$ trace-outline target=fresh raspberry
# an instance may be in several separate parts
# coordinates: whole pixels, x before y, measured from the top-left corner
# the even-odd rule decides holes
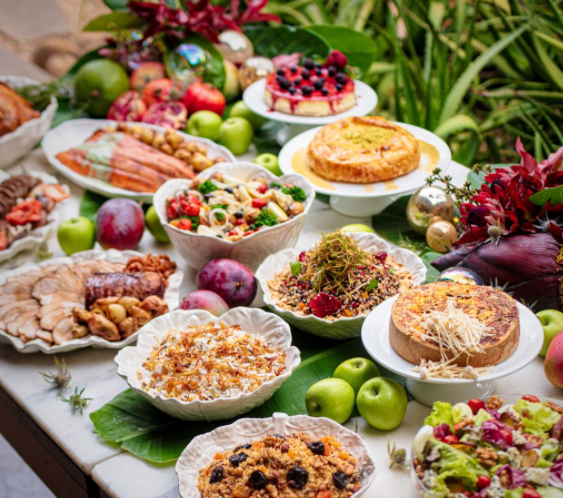
[[[299,257],[298,255],[299,262],[301,262],[305,261],[306,257],[306,253],[307,252],[303,251],[299,254]]]
[[[388,255],[386,252],[382,251],[375,255],[375,258],[379,260],[382,264],[384,264],[388,256]]]
[[[316,316],[321,318],[335,313],[341,308],[342,304],[340,300],[336,297],[324,292],[321,292],[312,298],[309,304],[310,308]]]
[[[341,69],[345,67],[348,63],[347,57],[339,50],[331,51],[326,60],[326,66],[334,66]]]

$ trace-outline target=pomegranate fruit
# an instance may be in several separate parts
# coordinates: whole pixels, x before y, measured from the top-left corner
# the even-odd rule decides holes
[[[160,102],[150,106],[143,116],[142,122],[177,129],[185,128],[187,119],[187,111],[184,105],[180,102]]]
[[[149,62],[144,62],[135,69],[131,75],[129,81],[130,88],[139,92],[141,92],[147,84],[151,81],[159,79],[165,79],[166,76],[164,66],[161,62],[151,61]]]
[[[171,80],[166,78],[160,78],[148,82],[144,87],[142,93],[142,97],[148,106],[161,102],[167,102],[180,99],[180,95],[178,91]]]
[[[118,198],[114,198],[105,202],[98,211],[96,219],[97,233],[97,240],[104,249],[112,248],[122,250],[133,249],[138,245],[143,235],[145,223],[143,211],[137,202],[130,199]]]
[[[124,93],[116,99],[112,103],[107,115],[107,119],[118,121],[140,121],[147,110],[147,106],[137,91],[131,90]]]
[[[196,82],[189,86],[182,99],[190,114],[194,113],[201,110],[206,110],[214,112],[220,116],[222,116],[226,107],[226,100],[222,93],[214,86],[208,83],[204,83]]]
[[[250,269],[237,261],[229,259],[214,259],[203,266],[199,271],[197,277],[197,285],[199,290],[207,290],[217,293],[230,307],[243,306],[249,306],[255,298],[257,290],[257,285],[254,275]]]
[[[228,311],[229,307],[222,297],[214,292],[207,290],[198,290],[187,295],[181,303],[180,308],[185,310],[200,309],[207,311],[216,316],[219,316]]]

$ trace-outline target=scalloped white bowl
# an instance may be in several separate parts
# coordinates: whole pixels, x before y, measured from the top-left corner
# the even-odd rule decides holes
[[[312,315],[304,316],[280,307],[274,302],[267,282],[273,280],[276,274],[284,270],[291,261],[296,261],[300,251],[295,249],[286,249],[268,257],[260,266],[256,273],[256,277],[264,294],[263,300],[269,308],[289,323],[300,329],[325,338],[334,339],[347,339],[360,336],[362,325],[367,315],[341,318],[332,321]],[[348,235],[356,240],[360,248],[370,253],[374,254],[382,251],[386,252],[410,271],[415,284],[420,285],[425,281],[427,270],[422,260],[414,252],[400,248],[391,248],[387,242],[376,235],[371,233],[348,233]]]
[[[10,166],[27,154],[42,138],[49,129],[58,107],[58,103],[55,97],[52,97],[50,103],[43,111],[40,117],[31,120],[25,123],[12,132],[4,135],[0,139],[0,168],[5,168]],[[0,82],[1,82],[12,88],[16,88],[27,85],[40,83],[27,77],[13,76],[0,76]]]
[[[334,437],[342,444],[345,450],[356,458],[361,477],[362,488],[351,496],[356,498],[365,493],[374,480],[376,473],[376,468],[370,456],[366,443],[355,433],[328,418],[316,418],[304,415],[289,416],[282,413],[275,413],[271,418],[246,418],[238,420],[232,424],[220,427],[208,433],[195,437],[181,454],[175,468],[179,481],[179,490],[182,498],[202,498],[197,486],[199,470],[204,468],[212,462],[215,454],[229,450],[240,444],[261,439],[270,434],[289,434],[299,432],[318,438],[327,435]]]
[[[203,235],[181,230],[169,224],[166,213],[166,199],[180,190],[189,188],[193,181],[185,179],[175,179],[165,182],[155,194],[153,203],[161,223],[170,237],[175,248],[191,267],[198,269],[211,260],[218,258],[227,258],[234,259],[246,265],[254,271],[267,256],[288,247],[294,246],[305,223],[308,212],[315,197],[315,192],[310,182],[300,175],[285,175],[277,177],[261,166],[252,163],[238,162],[234,163],[221,163],[203,171],[197,177],[206,179],[216,172],[221,172],[248,182],[259,175],[271,181],[290,182],[304,189],[307,197],[304,203],[304,212],[290,220],[272,227],[263,228],[257,232],[234,242],[207,235]]]
[[[291,328],[281,319],[275,315],[256,308],[237,307],[218,317],[202,310],[177,310],[154,319],[141,329],[139,339],[135,347],[128,347],[120,351],[115,358],[118,368],[118,374],[126,380],[131,388],[143,396],[158,409],[174,417],[194,421],[208,421],[229,419],[249,411],[265,402],[291,375],[300,363],[300,351],[291,344]],[[240,325],[244,332],[258,337],[273,347],[280,347],[287,355],[285,362],[286,370],[276,378],[263,384],[252,393],[242,393],[234,397],[224,397],[213,400],[189,402],[148,393],[143,390],[137,372],[151,353],[154,346],[167,335],[170,329],[183,330],[190,326],[204,325],[210,322],[221,323],[229,326]]]
[[[102,337],[91,334],[85,337],[68,341],[60,345],[50,345],[40,339],[35,339],[25,343],[18,337],[13,336],[0,329],[0,342],[10,343],[21,353],[31,353],[40,352],[48,354],[58,354],[88,347],[103,349],[119,349],[135,342],[141,329],[122,341],[108,341]],[[132,256],[144,256],[140,253],[132,250],[121,251],[110,249],[106,251],[96,250],[84,251],[65,257],[50,259],[38,264],[26,264],[13,270],[0,273],[0,286],[9,278],[48,266],[68,264],[91,259],[98,260],[104,260],[117,263],[126,263]],[[179,306],[179,291],[183,278],[183,272],[177,269],[175,273],[170,276],[163,300],[169,305],[170,312]]]
[[[47,222],[44,226],[34,229],[26,236],[14,241],[9,247],[0,252],[0,263],[8,260],[23,251],[38,248],[46,239],[49,234],[58,224],[62,208],[68,199],[56,204],[53,209],[48,215]],[[40,178],[43,183],[60,184],[57,178],[44,172],[29,172],[30,175]],[[12,176],[0,170],[0,183],[6,180]],[[69,194],[71,189],[66,185],[61,185]]]

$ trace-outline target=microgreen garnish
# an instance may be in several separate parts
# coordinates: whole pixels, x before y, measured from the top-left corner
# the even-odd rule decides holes
[[[65,360],[59,361],[55,355],[54,361],[57,368],[57,372],[39,372],[42,376],[46,382],[52,384],[54,388],[59,390],[66,389],[70,386],[71,376],[70,372],[68,370]]]
[[[263,209],[258,215],[255,219],[255,225],[258,227],[265,225],[266,226],[274,226],[278,224],[278,221],[276,215],[270,212],[266,209]]]
[[[198,191],[203,194],[208,194],[214,191],[219,189],[211,180],[207,180],[203,182],[198,186]]]
[[[365,290],[369,292],[373,290],[378,287],[379,282],[377,278],[374,278],[366,285]]]
[[[393,468],[397,467],[402,470],[408,469],[409,461],[407,458],[407,454],[405,449],[401,448],[397,448],[394,442],[391,447],[390,436],[388,436],[388,440],[387,449],[390,460],[390,464],[389,468]]]
[[[302,264],[299,262],[290,262],[290,266],[292,275],[295,276],[299,275],[301,272],[302,268]]]
[[[83,410],[89,405],[93,398],[86,398],[82,396],[86,388],[83,388],[80,392],[76,386],[74,393],[67,398],[66,398],[59,393],[59,395],[63,401],[70,404],[72,410],[72,414],[74,414],[78,411],[83,416]]]

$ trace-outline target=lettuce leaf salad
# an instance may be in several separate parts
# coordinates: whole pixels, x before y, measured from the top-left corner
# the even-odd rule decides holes
[[[449,403],[436,402],[424,425],[415,438],[413,448],[413,466],[422,485],[435,498],[563,498],[563,407],[550,401],[542,402],[535,396],[526,395],[513,404],[504,404],[503,399],[495,395],[486,400],[474,399],[453,406]]]

